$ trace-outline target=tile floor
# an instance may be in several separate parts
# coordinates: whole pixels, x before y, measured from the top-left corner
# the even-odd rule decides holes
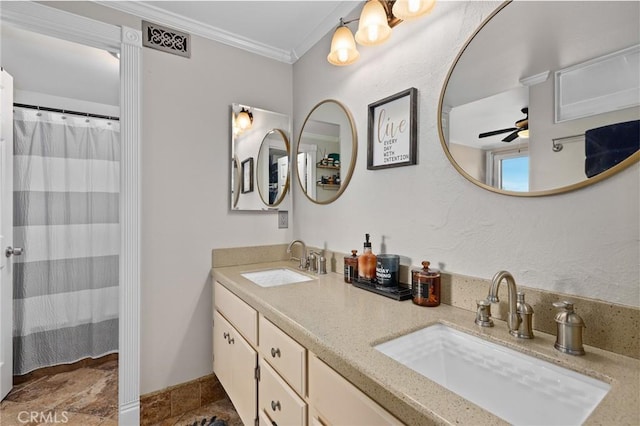
[[[98,365],[82,367],[75,370],[35,378],[14,386],[14,388],[0,404],[0,426],[68,425],[73,426],[117,426],[117,405],[118,401],[117,382],[118,369],[117,360],[111,360]],[[159,422],[156,426],[192,426],[196,421],[198,426],[205,417],[209,419],[213,416],[226,420],[230,426],[241,426],[242,423],[229,400],[225,398],[181,415]]]

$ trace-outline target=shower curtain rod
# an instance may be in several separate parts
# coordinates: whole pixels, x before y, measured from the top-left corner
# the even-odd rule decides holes
[[[119,117],[116,117],[103,115],[74,111],[61,109],[30,105],[28,104],[14,103],[13,106],[23,108],[40,110],[44,111],[55,112],[66,114],[76,115],[86,117],[98,118],[116,121],[119,121]]]

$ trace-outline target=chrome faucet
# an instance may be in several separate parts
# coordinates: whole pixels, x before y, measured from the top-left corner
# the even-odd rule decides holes
[[[289,245],[287,249],[287,253],[291,254],[291,250],[292,248],[296,243],[301,245],[301,249],[302,249],[300,258],[297,258],[292,256],[291,255],[290,260],[299,260],[299,269],[307,269],[308,265],[307,253],[305,252],[307,251],[306,246],[304,242],[300,240],[293,240]]]
[[[510,334],[520,338],[525,338],[529,339],[533,338],[532,323],[533,310],[530,305],[525,302],[524,297],[524,293],[517,292],[515,280],[509,272],[505,271],[500,271],[493,276],[487,299],[490,303],[499,303],[498,292],[500,284],[503,280],[506,280],[508,289],[508,316],[507,321]]]

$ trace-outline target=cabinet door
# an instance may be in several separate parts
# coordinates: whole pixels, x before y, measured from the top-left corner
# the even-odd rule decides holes
[[[402,423],[327,365],[309,352],[309,375],[308,379],[309,395],[309,403],[314,409],[312,418],[322,424],[360,426],[389,425],[402,425]]]
[[[255,375],[257,364],[257,353],[249,344],[235,329],[231,338],[232,354],[233,358],[232,365],[233,384],[235,396],[234,405],[244,425],[250,425],[254,424],[257,414],[257,399],[258,393],[257,380]]]
[[[268,414],[268,417],[276,424],[280,426],[305,426],[307,421],[307,405],[276,372],[265,360],[261,358],[260,362],[259,401],[259,410]]]
[[[255,372],[257,364],[257,353],[221,314],[216,310],[214,314],[214,371],[228,395],[243,423],[247,425],[254,424],[257,413],[257,381],[255,377]]]
[[[232,328],[230,324],[223,318],[217,310],[214,311],[213,332],[213,369],[218,379],[227,392],[231,389],[232,383],[232,364],[231,349],[228,343],[227,339],[231,332]]]

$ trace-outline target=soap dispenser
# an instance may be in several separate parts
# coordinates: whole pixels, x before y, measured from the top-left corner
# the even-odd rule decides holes
[[[363,254],[358,257],[358,277],[359,281],[367,283],[374,283],[376,278],[377,256],[372,252],[371,243],[369,240],[370,236],[369,234],[365,234],[365,238]]]
[[[565,301],[552,303],[554,307],[563,309],[555,315],[555,320],[557,324],[557,338],[554,347],[559,351],[573,355],[584,355],[585,353],[582,342],[582,330],[586,327],[584,322],[580,316],[575,312],[573,303]]]

